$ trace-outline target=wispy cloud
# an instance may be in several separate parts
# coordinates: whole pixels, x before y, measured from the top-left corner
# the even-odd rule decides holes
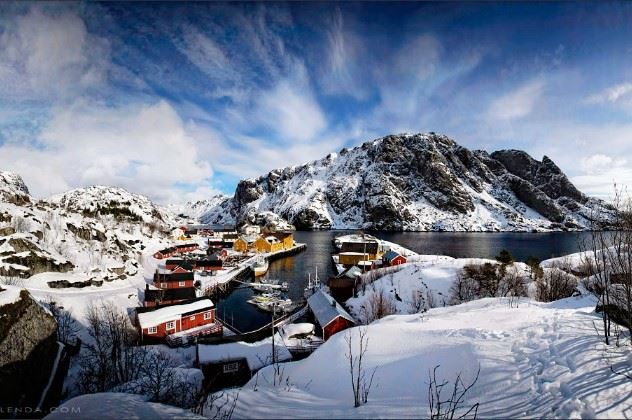
[[[491,119],[500,120],[512,120],[522,118],[530,114],[533,110],[537,102],[541,97],[543,93],[545,85],[543,80],[538,79],[529,82],[508,93],[504,94],[493,101],[489,107],[487,114]]]
[[[595,104],[614,103],[619,101],[625,98],[629,98],[629,94],[632,93],[632,83],[621,83],[608,88],[596,94],[594,94],[586,98],[586,102],[591,104]]]

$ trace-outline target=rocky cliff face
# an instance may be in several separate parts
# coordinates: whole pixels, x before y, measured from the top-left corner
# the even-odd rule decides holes
[[[19,291],[4,285],[5,290],[0,290],[0,363],[0,387],[3,391],[0,395],[0,407],[30,407],[34,409],[48,380],[57,351],[56,336],[57,325],[55,319],[41,306],[34,300],[26,290]],[[8,299],[7,294],[12,295]]]
[[[326,228],[359,228],[381,230],[435,231],[440,230],[463,231],[539,231],[586,228],[593,206],[608,211],[602,202],[587,197],[577,190],[557,166],[546,156],[539,162],[523,151],[503,150],[489,154],[483,151],[470,151],[445,136],[430,133],[387,136],[303,165],[274,170],[261,178],[241,180],[232,199],[224,202],[206,214],[208,222],[217,222],[219,216],[240,220],[250,211],[272,211],[282,216],[301,229]]]

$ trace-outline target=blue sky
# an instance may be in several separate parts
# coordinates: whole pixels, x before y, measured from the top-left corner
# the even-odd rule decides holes
[[[583,191],[606,198],[612,193],[612,184],[632,185],[632,5],[624,3],[259,3],[126,4],[116,3],[0,3],[0,168],[20,173],[36,196],[46,196],[75,187],[94,184],[119,185],[164,203],[205,197],[218,192],[231,194],[240,178],[257,176],[275,168],[309,161],[346,147],[391,133],[432,131],[446,134],[469,149],[523,148],[537,159],[549,155]]]

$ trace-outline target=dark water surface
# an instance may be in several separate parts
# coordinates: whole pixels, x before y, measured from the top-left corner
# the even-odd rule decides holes
[[[446,255],[458,258],[467,257],[494,258],[503,248],[509,250],[518,261],[523,261],[531,255],[541,260],[578,252],[578,240],[589,233],[583,232],[526,233],[472,233],[450,232],[370,232],[375,236],[401,245],[421,254],[433,254]],[[313,277],[317,266],[320,280],[324,282],[335,272],[330,254],[334,251],[332,241],[336,236],[356,232],[354,231],[315,231],[311,232],[295,232],[295,241],[308,244],[306,250],[294,256],[271,262],[268,273],[263,278],[285,280],[290,284],[289,297],[295,299],[302,297],[304,288],[307,284],[308,271]],[[261,327],[270,321],[270,315],[245,302],[254,294],[250,288],[238,288],[225,297],[217,300],[218,315],[242,331],[248,331]]]

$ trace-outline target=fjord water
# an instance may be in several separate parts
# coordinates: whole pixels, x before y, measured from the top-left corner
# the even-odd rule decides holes
[[[493,258],[503,249],[509,250],[518,261],[524,261],[531,255],[541,260],[566,255],[578,251],[580,238],[588,236],[587,232],[515,233],[422,232],[370,232],[375,236],[401,245],[421,254],[445,255],[460,258],[466,257]],[[313,231],[309,232],[295,232],[295,241],[308,244],[306,250],[294,256],[271,262],[268,272],[264,278],[289,282],[289,298],[296,299],[301,298],[310,272],[313,278],[317,267],[320,280],[324,281],[335,272],[331,256],[333,249],[333,239],[337,236],[357,231]],[[237,288],[224,298],[218,300],[218,314],[242,331],[249,331],[261,327],[270,321],[270,314],[261,311],[246,302],[254,293],[250,288]]]

